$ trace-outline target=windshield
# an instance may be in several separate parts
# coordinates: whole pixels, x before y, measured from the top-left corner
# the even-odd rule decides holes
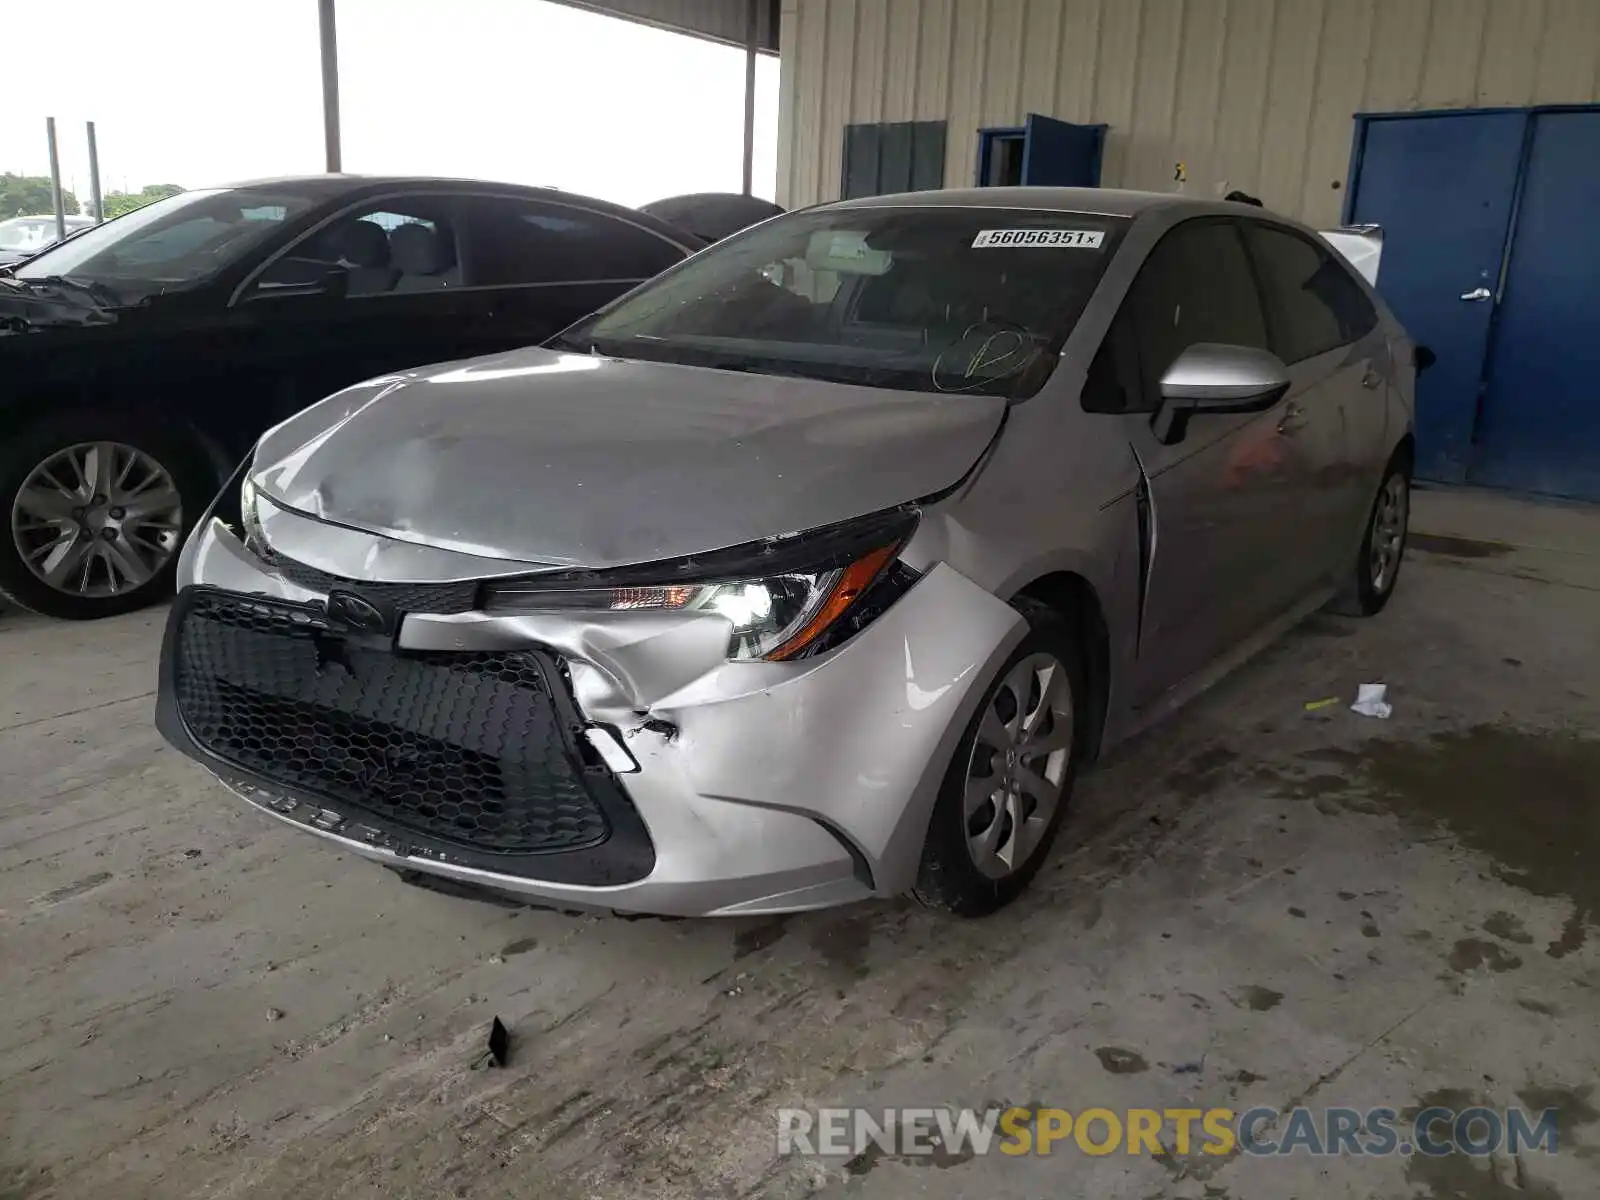
[[[248,188],[191,191],[161,200],[78,235],[18,267],[13,274],[21,280],[61,276],[122,285],[143,285],[119,290],[150,293],[205,280],[314,203],[309,197]]]
[[[930,392],[952,392],[1019,397],[1038,391],[1105,269],[1127,222],[1121,218],[1049,211],[910,206],[820,209],[783,216],[708,249],[563,335],[559,345],[611,355]]]

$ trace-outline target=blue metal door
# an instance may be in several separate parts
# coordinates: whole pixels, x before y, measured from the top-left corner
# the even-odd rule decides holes
[[[1600,501],[1600,111],[1537,112],[1506,277],[1490,355],[1489,375],[1472,482]]]
[[[1528,116],[1526,111],[1370,117],[1360,122],[1347,219],[1383,226],[1384,244],[1378,287],[1415,342],[1434,350],[1438,361],[1419,378],[1417,405],[1417,473],[1426,478],[1462,483],[1467,477],[1484,363]]]
[[[1026,186],[1098,187],[1100,180],[1102,147],[1105,125],[1079,125],[1036,114],[1028,114],[1025,120],[1021,183]]]

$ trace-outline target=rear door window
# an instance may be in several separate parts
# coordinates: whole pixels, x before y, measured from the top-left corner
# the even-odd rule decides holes
[[[572,205],[510,197],[475,196],[467,198],[463,209],[465,250],[475,285],[508,286],[604,281],[609,282],[643,281],[686,257],[684,250],[652,231],[610,215]]]
[[[1274,352],[1290,365],[1357,341],[1377,325],[1377,311],[1337,254],[1293,230],[1260,222],[1248,222],[1245,235],[1258,270],[1266,298]]]

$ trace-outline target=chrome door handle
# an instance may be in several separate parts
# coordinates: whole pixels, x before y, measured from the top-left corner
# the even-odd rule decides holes
[[[1492,292],[1486,287],[1480,286],[1470,291],[1460,294],[1460,300],[1470,302],[1483,302],[1492,298]]]
[[[1281,434],[1287,434],[1295,432],[1304,426],[1306,422],[1306,412],[1300,405],[1291,402],[1287,406],[1277,426],[1277,431]]]

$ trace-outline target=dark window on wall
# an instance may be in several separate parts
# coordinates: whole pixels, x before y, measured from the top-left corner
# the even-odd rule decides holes
[[[1275,351],[1285,363],[1292,364],[1361,339],[1376,326],[1378,315],[1363,291],[1335,253],[1290,230],[1253,221],[1246,225],[1248,242],[1263,281]]]
[[[987,157],[981,182],[983,186],[1017,186],[1022,184],[1022,166],[1027,140],[1023,134],[1011,135],[995,135],[988,138]]]
[[[944,121],[849,124],[844,132],[842,199],[942,188],[944,180],[946,126]]]

